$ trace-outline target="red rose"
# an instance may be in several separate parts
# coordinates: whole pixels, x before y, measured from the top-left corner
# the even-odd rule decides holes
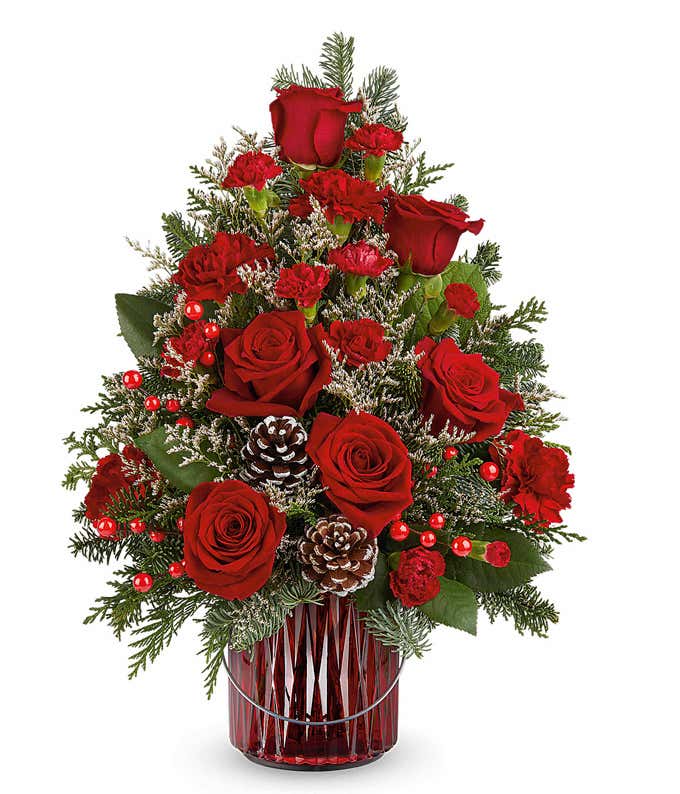
[[[405,264],[410,259],[413,272],[425,276],[439,275],[451,261],[460,235],[465,231],[470,231],[477,235],[483,226],[484,220],[468,221],[468,214],[451,204],[428,200],[419,195],[398,195],[393,193],[384,226],[385,232],[389,234],[388,246],[397,253],[400,263]]]
[[[329,251],[327,260],[329,264],[335,264],[342,272],[355,275],[376,278],[382,274],[387,268],[395,264],[393,259],[382,256],[378,248],[362,240],[357,243],[348,244],[340,248],[336,248]]]
[[[339,360],[348,365],[357,367],[370,362],[384,361],[392,349],[392,343],[384,339],[384,328],[377,322],[371,319],[366,318],[353,321],[333,321],[330,326],[327,342],[339,352]]]
[[[290,199],[288,207],[289,214],[295,217],[306,218],[312,213],[312,207],[308,195],[304,194],[299,196],[296,196]]]
[[[484,555],[484,560],[492,566],[501,568],[505,567],[509,564],[511,557],[511,551],[509,545],[502,541],[494,541],[487,544]]]
[[[209,340],[205,335],[205,329],[207,322],[200,320],[191,323],[184,328],[180,336],[172,337],[168,340],[177,356],[170,353],[166,344],[162,353],[162,357],[166,363],[160,369],[160,375],[172,378],[178,378],[184,365],[190,362],[196,363],[204,352],[214,350],[217,340]]]
[[[471,319],[480,308],[477,292],[469,285],[465,283],[452,283],[446,287],[444,293],[449,309],[464,318]]]
[[[306,193],[313,195],[324,209],[327,220],[332,224],[339,215],[347,223],[371,218],[377,223],[382,223],[385,208],[381,205],[387,190],[379,190],[373,182],[357,179],[338,168],[325,171],[318,171],[302,181],[301,186]]]
[[[238,156],[230,166],[227,175],[222,184],[226,188],[234,188],[251,186],[260,191],[263,190],[267,181],[281,174],[283,170],[271,156],[259,151],[251,151]]]
[[[89,520],[94,521],[104,516],[111,507],[112,498],[121,491],[129,489],[134,482],[134,474],[125,471],[123,465],[124,459],[133,462],[150,464],[148,457],[140,450],[132,445],[125,445],[121,455],[114,453],[106,456],[98,461],[95,473],[92,478],[89,490],[84,500],[86,510],[85,515]],[[144,493],[144,488],[141,484],[137,490],[140,495]]]
[[[180,262],[178,272],[172,276],[171,281],[180,285],[186,292],[190,300],[211,300],[223,303],[228,295],[232,293],[244,294],[246,287],[237,272],[237,268],[242,265],[252,265],[257,260],[274,259],[274,251],[266,244],[259,245],[252,239],[243,234],[231,234],[218,231],[212,243],[193,247]]]
[[[389,521],[412,503],[411,486],[411,464],[406,447],[392,427],[382,420],[370,414],[352,412],[343,419],[324,413],[319,414],[312,425],[307,446],[307,453],[320,469],[322,482],[328,497],[354,525],[364,527],[371,537],[376,537]]]
[[[208,409],[229,416],[284,416],[289,415],[302,416],[316,401],[319,391],[330,381],[331,361],[323,342],[324,330],[320,324],[307,329],[302,313],[298,311],[276,311],[258,315],[245,329],[233,328],[222,329],[221,337],[224,350],[223,388],[213,393],[206,404]]]
[[[282,268],[275,290],[277,296],[296,300],[298,306],[306,308],[314,306],[320,298],[323,290],[329,281],[329,274],[325,267],[311,265],[304,263],[298,263],[289,268]]]
[[[511,410],[522,410],[524,406],[521,397],[500,387],[500,375],[485,363],[480,354],[466,354],[460,351],[453,339],[447,338],[437,343],[427,336],[416,346],[416,353],[425,353],[418,362],[423,382],[421,410],[425,418],[434,417],[432,429],[437,434],[449,421],[449,428],[455,427],[474,434],[470,441],[482,441],[500,432]]]
[[[247,598],[263,586],[272,573],[276,550],[286,529],[286,515],[271,506],[266,496],[237,479],[220,482],[205,482],[193,489],[187,503],[184,521],[184,556],[188,575],[200,589],[229,600]]]
[[[388,151],[394,151],[400,148],[403,142],[403,135],[400,131],[394,130],[382,124],[366,124],[355,131],[345,142],[346,147],[355,151],[362,151],[367,155],[382,157]]]
[[[574,475],[569,472],[569,460],[564,451],[558,448],[546,446],[539,438],[532,437],[519,430],[513,430],[504,438],[509,447],[503,468],[500,495],[505,503],[515,502],[517,514],[527,517],[530,521],[545,525],[562,522],[560,510],[570,508],[571,498],[567,491],[574,486]],[[498,459],[495,449],[491,447],[491,454]]]
[[[445,574],[445,562],[441,553],[420,547],[414,547],[400,553],[398,569],[389,573],[390,587],[393,593],[405,607],[414,607],[425,603],[436,597],[440,590],[440,582],[439,577]]]
[[[279,146],[282,159],[302,165],[314,165],[329,166],[335,164],[343,152],[345,126],[348,114],[361,112],[363,105],[362,101],[345,102],[340,88],[310,88],[293,85],[284,90],[277,89],[278,97],[270,105],[275,143]]]

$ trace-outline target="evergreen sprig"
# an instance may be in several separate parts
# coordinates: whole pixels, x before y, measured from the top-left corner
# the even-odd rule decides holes
[[[543,598],[535,586],[531,584],[527,584],[520,587],[500,592],[491,592],[479,593],[477,597],[479,605],[485,610],[492,624],[499,616],[507,620],[512,619],[516,630],[522,635],[526,632],[539,637],[546,637],[550,625],[558,623],[559,613],[551,602]]]
[[[399,601],[389,601],[383,607],[366,612],[361,618],[369,631],[377,640],[390,647],[397,649],[404,658],[415,657],[420,658],[430,649],[431,644],[428,638],[435,625],[421,610],[404,608]]]
[[[327,87],[340,87],[345,97],[349,97],[352,92],[352,83],[354,51],[355,42],[353,37],[346,38],[342,33],[334,33],[323,42],[320,60],[320,67]]]

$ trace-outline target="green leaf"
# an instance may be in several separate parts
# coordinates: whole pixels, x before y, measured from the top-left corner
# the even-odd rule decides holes
[[[440,577],[441,588],[439,594],[432,600],[417,607],[434,622],[454,627],[472,634],[476,634],[477,616],[477,604],[474,592],[470,588],[459,582]]]
[[[360,611],[367,611],[377,609],[382,607],[389,601],[393,599],[389,586],[389,569],[387,563],[387,559],[385,554],[379,553],[377,559],[374,578],[367,586],[355,592],[354,596],[357,606]]]
[[[477,592],[497,592],[507,590],[526,583],[538,574],[552,569],[532,543],[521,535],[507,530],[488,529],[476,534],[477,539],[505,541],[511,548],[511,562],[504,568],[496,568],[485,562],[468,558],[459,558],[452,555],[447,556],[447,575],[466,585]]]
[[[157,429],[135,439],[135,445],[146,453],[160,473],[175,486],[186,492],[190,492],[195,487],[203,482],[213,481],[219,473],[214,467],[200,463],[192,463],[186,466],[180,466],[182,457],[179,453],[168,453],[168,444],[164,428]]]
[[[137,358],[153,355],[156,351],[153,344],[154,331],[153,320],[155,315],[170,312],[170,306],[151,298],[137,295],[120,293],[115,296],[117,313],[121,332],[130,349]]]

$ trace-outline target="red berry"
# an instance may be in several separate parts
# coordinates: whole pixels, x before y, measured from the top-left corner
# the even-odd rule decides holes
[[[177,578],[181,577],[184,573],[184,567],[182,562],[171,562],[168,567],[168,571],[169,575],[173,578]]]
[[[420,542],[423,547],[429,548],[435,545],[437,541],[436,536],[434,532],[430,530],[425,530],[420,535]]]
[[[216,359],[215,354],[211,351],[207,350],[202,353],[199,359],[200,363],[205,366],[213,366]]]
[[[204,329],[204,333],[207,339],[212,340],[216,339],[220,334],[220,328],[216,322],[210,322],[205,325]]]
[[[144,572],[139,572],[133,579],[133,586],[136,591],[142,593],[148,592],[153,587],[153,580],[152,576]]]
[[[185,518],[182,517],[178,518],[176,523],[178,528],[179,532],[183,532],[184,530],[184,519]]]
[[[179,417],[176,422],[176,426],[177,425],[185,427],[190,428],[190,429],[194,427],[194,422],[190,417],[186,416]]]
[[[124,373],[122,377],[122,381],[124,386],[128,389],[132,390],[136,389],[140,387],[142,383],[142,375],[138,371],[134,370],[129,370]]]
[[[454,446],[449,446],[445,448],[443,455],[444,459],[447,461],[457,458],[459,453],[458,449]]]
[[[438,467],[433,465],[429,464],[425,466],[425,471],[427,478],[433,478],[437,476],[438,472]]]
[[[166,533],[162,531],[158,530],[149,530],[149,538],[154,542],[159,543],[163,541],[166,537]]]
[[[201,303],[197,301],[188,301],[185,306],[184,312],[187,318],[191,320],[197,320],[201,318],[204,312],[203,307]]]
[[[472,549],[472,543],[468,537],[464,536],[457,536],[451,543],[451,550],[456,556],[463,557],[467,557]]]
[[[396,520],[390,525],[389,534],[392,539],[399,542],[404,541],[408,536],[410,532],[409,526],[403,520]]]
[[[136,518],[129,522],[129,528],[131,532],[135,534],[139,534],[143,533],[146,529],[146,522],[139,518]]]
[[[113,539],[116,534],[118,527],[116,521],[109,517],[101,517],[96,523],[96,528],[100,537],[107,539]]]
[[[144,402],[144,406],[147,410],[152,412],[156,411],[161,407],[161,403],[158,397],[154,395],[150,395],[146,397]]]
[[[446,520],[444,515],[439,512],[434,512],[430,517],[428,521],[430,527],[434,530],[440,530],[444,528]]]
[[[488,461],[481,464],[479,468],[479,473],[481,478],[488,482],[495,480],[500,475],[500,467],[495,463],[491,461]]]
[[[169,398],[171,399],[166,400],[166,404],[165,406],[168,411],[174,413],[179,411],[181,406],[178,400],[173,398]]]

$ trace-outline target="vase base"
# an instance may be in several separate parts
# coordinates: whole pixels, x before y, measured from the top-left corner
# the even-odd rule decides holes
[[[264,758],[245,752],[243,752],[244,757],[253,763],[272,768],[296,771],[302,771],[319,772],[346,769],[363,766],[379,760],[385,753],[377,753],[371,757],[354,760],[349,759],[337,763],[326,759],[316,762],[304,759],[286,761],[282,760],[280,761]]]

